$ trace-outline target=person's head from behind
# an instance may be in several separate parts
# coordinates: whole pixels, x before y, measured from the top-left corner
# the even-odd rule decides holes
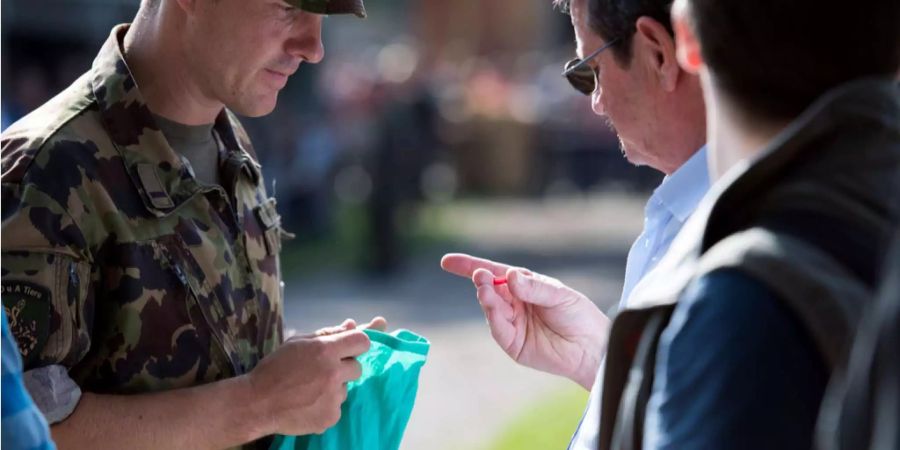
[[[570,76],[570,81],[583,93],[591,96],[593,110],[599,115],[606,117],[619,136],[625,156],[634,164],[651,166],[666,173],[674,171],[705,142],[705,118],[702,94],[696,77],[682,70],[678,65],[670,16],[671,0],[554,0],[557,6],[569,11],[575,31],[578,55],[583,61],[578,79]],[[607,50],[595,52],[608,45]]]
[[[303,62],[317,63],[324,57],[324,49],[321,37],[323,14],[331,12],[355,12],[362,15],[362,1],[260,0],[143,0],[137,20],[145,19],[161,25],[169,36],[162,38],[182,52],[177,60],[183,61],[186,81],[196,85],[202,93],[202,101],[221,103],[242,115],[259,116],[267,114],[274,109],[279,91],[283,88],[288,79]],[[341,6],[345,10],[329,11],[329,3]]]
[[[677,0],[673,12],[677,31],[679,59],[685,69],[701,75],[708,105],[731,113],[742,123],[751,126],[783,125],[797,116],[828,90],[855,79],[876,76],[896,77],[900,68],[900,0],[862,0],[854,2],[830,0]]]

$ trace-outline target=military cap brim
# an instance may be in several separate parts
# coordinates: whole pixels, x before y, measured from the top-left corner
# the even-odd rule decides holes
[[[305,11],[313,13],[329,15],[334,14],[353,14],[361,18],[366,18],[366,13],[363,0],[285,0],[289,3]]]

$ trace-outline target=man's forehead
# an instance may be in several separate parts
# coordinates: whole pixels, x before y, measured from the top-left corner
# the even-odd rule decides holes
[[[585,34],[590,33],[585,12],[584,4],[584,0],[572,0],[570,7],[571,20],[575,34],[576,42],[576,51],[578,57],[584,57],[589,49],[586,48],[588,41],[593,40]]]
[[[592,52],[602,44],[602,40],[589,29],[584,27],[579,26],[575,28],[575,35],[576,53],[579,58],[583,58],[587,55]]]
[[[584,43],[584,42],[576,33],[575,45],[576,43],[576,55],[578,58],[582,58],[586,55],[586,51]]]

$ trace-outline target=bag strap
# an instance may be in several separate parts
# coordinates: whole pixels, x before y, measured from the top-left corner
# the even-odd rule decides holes
[[[629,372],[628,379],[619,407],[616,424],[612,437],[612,448],[619,450],[641,450],[642,446],[645,413],[651,392],[655,369],[657,347],[662,333],[670,318],[674,307],[663,307],[653,311],[641,335],[632,365]]]

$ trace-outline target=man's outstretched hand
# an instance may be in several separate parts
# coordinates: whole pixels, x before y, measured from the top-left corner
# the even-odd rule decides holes
[[[485,315],[493,337],[498,344],[509,356],[522,365],[569,378],[589,390],[592,386],[601,360],[606,350],[610,321],[587,297],[555,279],[523,269],[464,254],[447,254],[440,263],[444,271],[472,279],[476,287],[476,295]]]

